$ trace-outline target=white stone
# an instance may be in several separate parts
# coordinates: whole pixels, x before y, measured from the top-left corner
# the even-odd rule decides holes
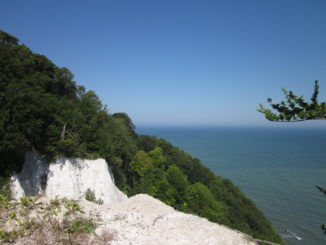
[[[16,199],[20,198],[25,196],[25,192],[20,182],[18,175],[15,172],[12,177],[11,175],[11,196]]]
[[[102,199],[104,203],[113,203],[122,201],[127,199],[127,196],[118,189],[114,183],[113,177],[107,164],[104,159],[90,160],[61,158],[56,160],[55,162],[48,163],[45,159],[41,158],[39,154],[30,152],[26,153],[25,162],[21,174],[13,174],[11,188],[13,197],[17,199],[24,196],[33,196],[43,194],[48,198],[63,197],[74,199],[80,199],[84,198],[87,189],[94,191],[96,199]]]
[[[90,160],[74,159],[60,158],[56,162],[49,165],[47,183],[45,191],[45,195],[50,198],[61,197],[65,197],[73,199],[81,199],[85,196],[85,192],[89,189],[94,192],[97,199],[102,199],[104,203],[113,203],[122,201],[127,199],[127,196],[120,191],[115,185],[112,176],[104,159]]]
[[[96,235],[107,234],[111,234],[110,238],[96,240],[95,236],[91,235],[90,240],[80,244],[85,244],[138,245],[258,245],[256,240],[246,234],[212,222],[194,215],[182,213],[175,210],[173,208],[154,198],[144,194],[140,194],[119,203],[99,205],[82,199],[79,203],[83,211],[82,213],[77,212],[72,214],[70,218],[81,217],[94,220],[98,226],[95,231]],[[45,217],[46,209],[50,205],[50,199],[43,197],[36,201],[29,212],[23,217],[28,219],[36,218],[43,224],[49,220],[56,220],[58,224],[62,222],[65,216],[67,210],[62,203],[56,214],[50,212],[50,217]],[[53,236],[56,229],[50,225],[45,227],[42,244],[58,244]],[[36,244],[36,240],[43,236],[37,231],[30,236],[18,238],[15,244],[19,245]],[[8,229],[14,221],[9,221],[4,229]],[[276,244],[264,242],[267,244]]]
[[[15,174],[11,178],[12,182],[11,187],[12,196],[17,199],[21,197],[28,196],[33,196],[42,194],[42,180],[46,180],[46,177],[48,165],[46,160],[42,158],[39,154],[32,152],[27,152],[25,155],[25,160],[22,171],[20,174],[13,173]]]
[[[206,245],[252,245],[257,244],[253,238],[241,232],[234,230],[222,225],[211,222],[204,218],[189,214],[186,214],[175,210],[171,207],[154,198],[144,194],[138,194],[119,204],[101,205],[101,206],[85,201],[81,202],[81,206],[83,206],[86,213],[91,213],[101,218],[101,226],[95,231],[99,234],[104,231],[114,232],[114,239],[111,244],[114,245],[124,245],[128,244],[135,245]]]

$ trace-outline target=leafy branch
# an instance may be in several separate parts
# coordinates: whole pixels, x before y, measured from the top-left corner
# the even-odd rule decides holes
[[[272,110],[264,108],[262,104],[259,105],[258,111],[264,114],[266,118],[271,121],[282,122],[296,122],[310,120],[316,120],[320,119],[325,120],[326,118],[326,103],[324,102],[319,103],[318,101],[319,87],[317,79],[314,86],[314,91],[311,97],[310,102],[306,102],[302,96],[298,97],[291,91],[287,91],[286,89],[282,89],[283,92],[287,100],[281,102],[277,104],[273,104],[271,97],[266,100],[277,113],[272,112]],[[326,189],[319,186],[315,186],[319,191],[326,195]],[[326,225],[322,223],[321,228],[326,235]]]
[[[273,103],[271,98],[268,98],[267,101],[270,105],[276,112],[275,114],[271,109],[266,108],[260,103],[258,111],[264,114],[266,118],[271,121],[282,122],[296,122],[310,120],[316,120],[320,119],[325,120],[326,118],[326,103],[324,102],[319,103],[318,101],[319,87],[317,79],[315,82],[314,91],[310,100],[310,102],[306,102],[302,96],[295,95],[292,91],[288,91],[283,88],[282,91],[287,99],[278,103]]]

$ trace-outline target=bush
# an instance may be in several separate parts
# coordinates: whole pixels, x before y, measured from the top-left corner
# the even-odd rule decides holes
[[[0,194],[0,206],[5,206],[8,202],[8,197],[5,195]]]
[[[99,205],[102,205],[103,204],[103,200],[101,199],[96,199],[96,197],[94,191],[93,191],[88,188],[85,193],[85,199],[91,202],[93,202]]]
[[[0,177],[0,203],[1,205],[1,200],[7,199],[7,201],[9,200],[11,195],[10,190],[10,178],[8,177]]]
[[[67,233],[72,234],[76,234],[85,233],[89,234],[94,233],[95,229],[97,228],[97,224],[91,219],[81,218],[83,217],[78,217],[76,218],[70,222],[68,220],[64,221],[64,229]]]

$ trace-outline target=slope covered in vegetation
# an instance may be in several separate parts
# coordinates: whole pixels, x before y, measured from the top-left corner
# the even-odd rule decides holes
[[[147,193],[182,211],[205,217],[211,221],[221,223],[244,232],[256,238],[282,243],[281,238],[275,232],[271,224],[247,197],[229,180],[218,177],[196,159],[164,140],[149,136],[139,135],[135,132],[135,127],[126,113],[116,113],[111,115],[93,91],[87,91],[84,87],[76,85],[71,72],[66,68],[60,68],[55,65],[45,56],[33,53],[27,46],[21,45],[15,37],[1,31],[0,36],[0,162],[0,183],[14,171],[19,171],[22,165],[25,151],[34,150],[50,158],[61,156],[87,158],[93,159],[100,157],[105,158],[113,171],[117,186],[130,196],[139,193]]]

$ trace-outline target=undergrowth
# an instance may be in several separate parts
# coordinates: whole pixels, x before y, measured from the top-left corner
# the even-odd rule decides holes
[[[107,231],[102,232],[100,236],[95,234],[95,231],[98,226],[98,220],[90,216],[85,216],[83,210],[78,201],[72,200],[65,198],[62,199],[56,198],[49,202],[42,200],[37,197],[25,197],[20,199],[20,201],[8,201],[7,196],[1,195],[0,198],[0,244],[9,244],[19,242],[23,244],[34,244],[38,245],[49,244],[85,245],[110,244],[114,237],[114,234]]]
[[[10,199],[11,195],[10,190],[10,179],[11,178],[7,177],[0,176],[0,201],[1,203],[1,199]]]

